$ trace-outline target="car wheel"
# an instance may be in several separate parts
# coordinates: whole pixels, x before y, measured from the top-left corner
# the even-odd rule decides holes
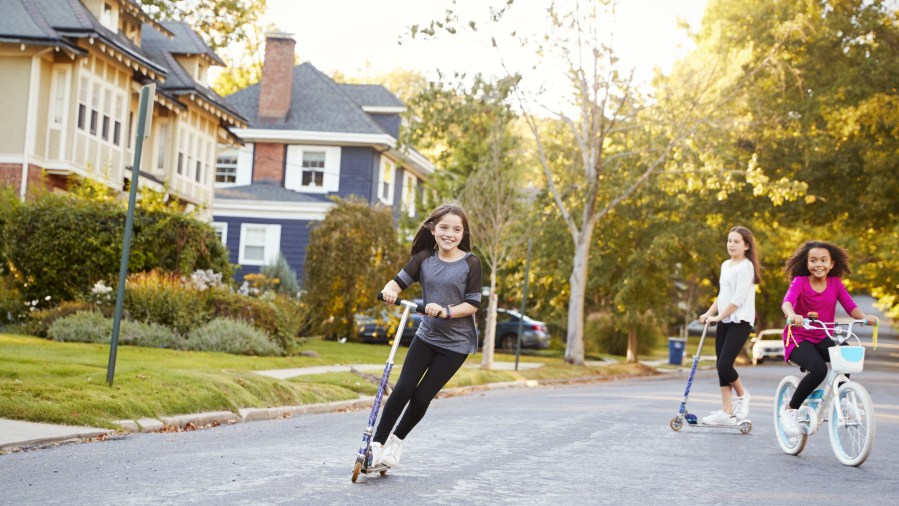
[[[511,352],[515,351],[516,345],[516,336],[513,334],[506,334],[501,337],[499,341],[499,345],[502,350],[506,351]]]

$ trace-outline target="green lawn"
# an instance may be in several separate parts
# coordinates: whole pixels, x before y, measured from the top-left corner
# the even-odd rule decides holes
[[[376,393],[380,372],[373,372],[368,379],[352,373],[330,373],[279,380],[253,373],[258,370],[358,363],[383,364],[389,352],[388,346],[309,340],[300,351],[316,352],[317,356],[253,357],[214,353],[177,351],[127,346],[119,346],[113,388],[106,384],[109,345],[62,343],[27,336],[0,334],[0,417],[40,422],[115,427],[114,420],[177,415],[207,411],[236,411],[241,408],[297,405],[351,399]],[[542,354],[521,356],[520,362],[541,361],[545,366],[534,370],[498,371],[464,368],[450,381],[449,387],[529,379],[562,379],[604,374],[628,374],[645,371],[634,366],[576,367],[566,364],[560,357]],[[514,355],[496,354],[496,361],[514,361]],[[401,364],[407,349],[400,347],[395,361]],[[479,364],[482,358],[480,353],[469,358],[469,364]]]

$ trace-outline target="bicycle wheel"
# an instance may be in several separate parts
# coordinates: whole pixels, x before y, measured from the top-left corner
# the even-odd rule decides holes
[[[833,451],[840,462],[849,466],[860,466],[868,457],[873,447],[875,435],[875,425],[873,404],[869,394],[862,385],[852,382],[848,382],[839,387],[831,412],[828,427]],[[837,411],[837,402],[841,407],[844,416],[839,419]]]
[[[787,407],[797,387],[799,380],[796,376],[787,376],[782,379],[777,388],[775,393],[774,412],[773,411],[775,435],[782,450],[789,455],[798,455],[804,448],[808,438],[807,434],[801,434],[797,436],[789,436],[783,430],[781,423],[781,414],[784,408]]]

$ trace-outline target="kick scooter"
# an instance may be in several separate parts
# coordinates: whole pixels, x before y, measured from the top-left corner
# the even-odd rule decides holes
[[[385,366],[369,417],[367,426],[363,433],[362,444],[357,454],[352,476],[352,482],[356,482],[359,474],[380,473],[381,476],[385,476],[390,466],[382,464],[372,465],[373,456],[371,446],[374,430],[381,404],[382,397],[385,392],[389,377],[394,364],[394,360],[410,310],[414,309],[420,313],[424,313],[424,304],[418,304],[414,302],[403,300],[396,300],[395,305],[404,307],[404,309],[390,353]],[[383,301],[382,294],[378,293],[378,299]]]
[[[709,325],[707,322],[703,329],[702,335],[695,355],[683,398],[676,416],[670,420],[669,425],[673,431],[679,431],[683,428],[685,420],[688,426],[699,428],[726,428],[731,429],[735,428],[739,430],[741,434],[748,434],[752,428],[752,423],[748,420],[741,421],[734,425],[714,424],[701,424],[695,414],[688,412],[686,407],[693,380],[696,372],[702,349]]]

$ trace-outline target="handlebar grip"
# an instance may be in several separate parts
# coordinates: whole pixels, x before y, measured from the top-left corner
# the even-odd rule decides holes
[[[393,304],[399,306],[403,305],[407,305],[414,308],[416,312],[421,314],[425,314],[425,304],[416,304],[410,301],[406,301],[398,298]],[[384,301],[383,294],[379,292],[377,295],[377,300]]]

